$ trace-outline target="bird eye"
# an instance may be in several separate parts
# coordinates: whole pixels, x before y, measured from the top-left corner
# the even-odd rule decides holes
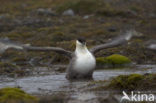
[[[82,40],[79,40],[79,42],[82,42]]]
[[[78,38],[77,40],[82,43],[86,41],[85,40],[84,38]]]

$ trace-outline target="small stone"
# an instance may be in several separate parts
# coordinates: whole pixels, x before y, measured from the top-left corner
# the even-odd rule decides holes
[[[87,19],[91,16],[87,15],[83,17],[83,19]]]
[[[75,16],[74,11],[71,9],[67,9],[69,10],[64,11],[62,15],[67,16]]]

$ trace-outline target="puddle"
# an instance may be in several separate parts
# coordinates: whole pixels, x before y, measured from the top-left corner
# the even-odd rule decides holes
[[[79,90],[77,89],[80,88],[88,84],[90,82],[88,81],[78,81],[72,82],[68,81],[65,77],[65,73],[56,73],[54,74],[41,76],[37,76],[27,77],[15,79],[14,78],[10,79],[6,78],[6,80],[0,81],[0,88],[9,87],[19,87],[28,93],[33,94],[44,94],[56,92],[63,91],[67,91],[71,92],[71,91],[75,92]],[[120,75],[125,75],[135,73],[141,74],[150,73],[156,73],[156,65],[137,65],[137,68],[135,69],[129,69],[111,70],[96,70],[93,75],[94,80],[107,80],[113,77]],[[142,68],[146,67],[145,68],[145,69]]]

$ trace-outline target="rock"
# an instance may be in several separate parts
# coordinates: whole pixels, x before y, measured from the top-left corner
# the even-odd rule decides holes
[[[91,16],[87,15],[83,17],[83,19],[87,19]]]
[[[82,18],[84,19],[88,19],[93,16],[95,15],[86,15]]]
[[[38,15],[51,16],[56,16],[56,15],[50,8],[44,9],[46,8],[40,8],[36,10],[36,11]]]
[[[64,11],[62,15],[67,16],[75,16],[75,14],[73,10],[71,9],[67,9],[69,10]]]

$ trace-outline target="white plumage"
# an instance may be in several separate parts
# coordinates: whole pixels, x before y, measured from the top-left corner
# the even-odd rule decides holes
[[[74,70],[80,73],[85,74],[91,71],[95,68],[96,64],[96,61],[94,56],[90,53],[86,47],[85,45],[84,47],[80,47],[84,49],[79,49],[78,47],[78,50],[77,48],[75,52],[76,58],[74,68]]]

